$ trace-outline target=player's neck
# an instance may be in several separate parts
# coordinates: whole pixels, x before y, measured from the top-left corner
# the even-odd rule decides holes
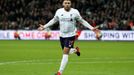
[[[65,11],[68,12],[72,9],[71,8],[67,9],[64,8]]]

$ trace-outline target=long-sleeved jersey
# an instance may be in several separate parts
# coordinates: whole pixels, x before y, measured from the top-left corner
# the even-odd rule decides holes
[[[81,17],[79,11],[76,9],[72,8],[68,11],[64,11],[66,10],[63,8],[61,8],[57,10],[55,15],[53,19],[49,21],[45,26],[44,24],[44,28],[46,28],[53,25],[54,23],[59,22],[60,32],[60,37],[71,37],[76,35],[76,21],[78,21],[88,28],[92,30],[93,28],[90,24]]]

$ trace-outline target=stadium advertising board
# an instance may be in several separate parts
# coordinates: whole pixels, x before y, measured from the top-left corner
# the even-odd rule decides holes
[[[126,41],[124,40],[128,41],[132,41],[133,40],[134,42],[134,31],[102,31],[102,36],[103,34],[102,39],[103,40],[123,40]],[[94,32],[90,31],[84,31],[80,34],[82,35],[78,38],[81,40],[96,40],[95,37],[95,36]]]
[[[127,41],[134,41],[134,31],[102,31],[102,36],[103,34],[102,39],[103,40],[118,40],[122,41],[120,40]],[[36,30],[32,31],[27,31],[21,30],[19,31],[18,31],[20,36],[22,40],[45,40],[45,37],[46,31],[34,31]],[[11,30],[3,31],[1,30],[0,33],[0,40],[14,40],[14,32],[16,32]],[[81,40],[96,40],[94,32],[90,31],[86,30],[88,31],[82,31],[82,32],[78,39]],[[50,40],[59,40],[59,31],[51,31],[51,36]]]

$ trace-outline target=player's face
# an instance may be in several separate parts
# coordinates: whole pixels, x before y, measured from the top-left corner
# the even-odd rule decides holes
[[[63,4],[64,9],[67,11],[69,11],[71,7],[71,1],[64,1]]]

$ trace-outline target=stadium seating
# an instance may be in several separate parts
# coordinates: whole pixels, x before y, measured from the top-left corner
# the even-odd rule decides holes
[[[47,22],[54,16],[56,10],[61,7],[62,0],[0,0],[0,29],[4,30],[11,29],[17,29],[15,28],[31,30],[33,29],[37,29],[39,23],[45,24]],[[78,9],[85,20],[86,20],[93,26],[101,25],[100,26],[100,28],[104,30],[110,29],[111,30],[130,30],[134,29],[133,24],[134,26],[134,4],[133,6],[134,0],[73,0],[72,5],[73,7]],[[78,27],[82,29],[87,29],[79,24],[78,23]],[[57,25],[52,28],[53,29],[58,29],[58,27]]]

